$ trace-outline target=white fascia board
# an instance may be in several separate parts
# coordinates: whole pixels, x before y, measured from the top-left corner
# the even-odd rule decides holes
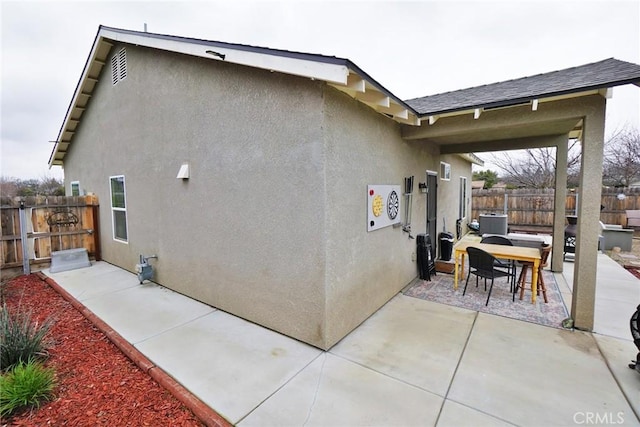
[[[484,161],[478,157],[478,156],[473,153],[459,153],[458,156],[464,159],[473,164],[475,164],[482,167],[484,166]]]
[[[185,41],[162,39],[150,36],[131,34],[125,34],[104,29],[100,32],[100,36],[116,41],[185,54],[203,58],[216,60],[300,76],[345,85],[347,84],[349,71],[347,66],[276,55],[215,46],[203,42],[193,41]],[[210,49],[225,56],[224,60],[205,52]]]
[[[104,44],[111,46],[113,45],[102,38],[99,33],[95,40],[79,81],[77,85],[71,102],[66,113],[63,124],[59,132],[48,163],[50,167],[54,165],[61,165],[61,162],[56,162],[57,153],[59,145],[62,140],[65,133],[68,133],[67,127],[69,126],[73,112],[78,108],[78,100],[80,96],[87,96],[87,94],[83,92],[83,87],[86,80],[91,78],[88,75],[91,69],[92,63],[97,60],[96,58],[100,47]],[[104,64],[105,60],[100,62]]]

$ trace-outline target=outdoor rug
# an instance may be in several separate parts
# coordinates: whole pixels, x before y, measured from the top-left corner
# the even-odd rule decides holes
[[[562,321],[569,317],[553,274],[551,271],[544,270],[543,275],[547,290],[548,303],[545,303],[541,293],[535,304],[531,304],[531,291],[525,289],[523,300],[519,300],[519,290],[514,301],[512,301],[512,295],[509,289],[509,283],[506,278],[500,278],[495,280],[488,306],[485,307],[490,281],[487,282],[487,291],[485,292],[483,279],[479,279],[479,284],[476,289],[475,275],[470,277],[466,295],[462,296],[465,280],[460,280],[458,290],[453,290],[453,274],[439,273],[431,277],[432,281],[425,281],[418,279],[403,291],[404,295],[435,302],[538,324],[562,329]]]

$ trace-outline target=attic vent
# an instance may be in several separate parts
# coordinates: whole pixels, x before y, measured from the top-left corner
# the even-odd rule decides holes
[[[113,56],[111,60],[112,70],[112,82],[114,86],[119,82],[123,80],[127,77],[126,56],[125,48],[122,48],[118,53]]]

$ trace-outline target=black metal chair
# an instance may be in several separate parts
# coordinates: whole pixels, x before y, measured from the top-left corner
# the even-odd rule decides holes
[[[494,235],[492,236],[486,236],[481,239],[481,243],[494,244],[504,245],[509,246],[513,246],[513,242],[506,237],[498,235]],[[506,265],[509,267],[505,270],[509,273],[511,277],[511,292],[516,292],[516,284],[517,266],[515,261],[511,260]],[[495,266],[499,268],[504,268],[505,263],[501,261]]]
[[[468,247],[467,251],[469,262],[469,274],[468,274],[463,292],[463,296],[465,295],[469,279],[472,274],[476,276],[476,288],[478,285],[478,281],[481,276],[484,280],[485,288],[485,292],[486,290],[487,279],[491,279],[491,282],[486,303],[484,305],[488,305],[494,283],[494,279],[502,277],[510,277],[511,275],[505,268],[509,268],[509,265],[504,263],[489,253],[481,249],[474,247]],[[502,264],[502,268],[497,268],[500,264]]]

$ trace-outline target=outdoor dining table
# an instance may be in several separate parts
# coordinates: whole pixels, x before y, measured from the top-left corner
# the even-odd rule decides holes
[[[500,259],[504,259],[529,262],[533,263],[532,276],[532,303],[536,302],[537,291],[538,273],[541,260],[540,250],[536,248],[504,245],[480,243],[469,241],[463,241],[454,246],[454,259],[455,263],[454,272],[454,289],[458,288],[459,277],[464,279],[464,258],[468,247],[472,246],[483,250]]]

